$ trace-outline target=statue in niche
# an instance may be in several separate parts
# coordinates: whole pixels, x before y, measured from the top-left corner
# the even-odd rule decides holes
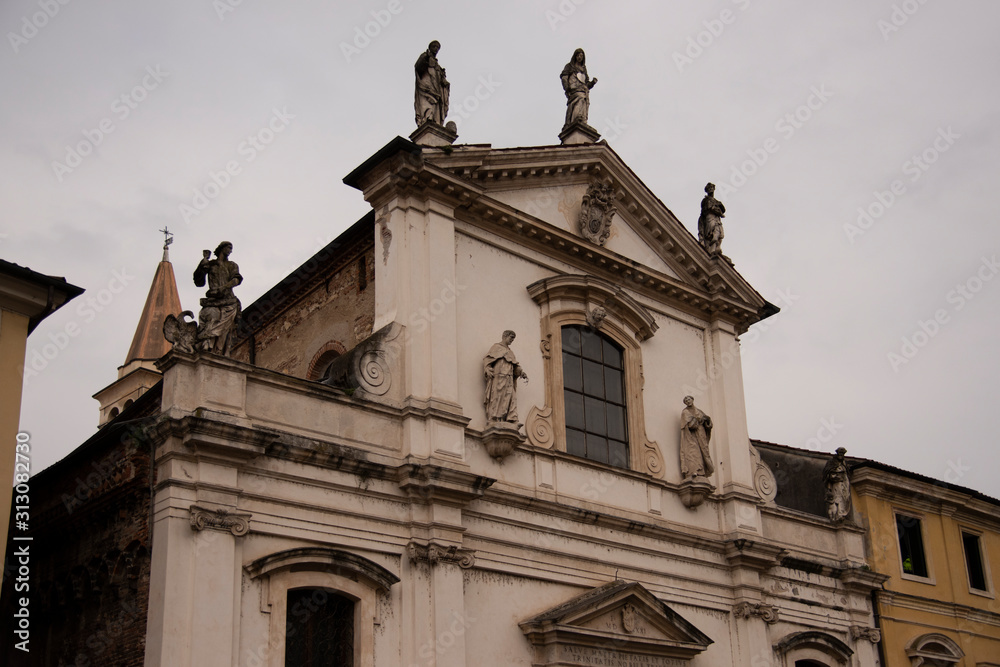
[[[484,403],[487,421],[487,425],[498,422],[518,425],[516,394],[516,383],[519,378],[528,381],[528,377],[516,360],[510,346],[517,335],[513,331],[507,330],[503,332],[501,341],[493,345],[484,359],[483,365],[486,384]]]
[[[850,489],[849,471],[845,459],[846,449],[841,447],[836,450],[836,454],[828,461],[823,470],[823,477],[826,488],[825,499],[829,519],[834,522],[840,522],[850,517],[852,504]]]
[[[615,196],[614,186],[610,183],[594,183],[589,186],[582,200],[580,213],[578,220],[582,235],[588,240],[602,247],[610,236],[612,219],[617,212],[616,208],[613,204]]]
[[[435,40],[430,43],[428,49],[419,56],[415,64],[415,119],[418,127],[429,121],[443,127],[449,108],[450,84],[447,80],[445,70],[440,65],[436,57],[441,45]]]
[[[692,396],[685,396],[683,400],[685,407],[681,415],[682,426],[680,448],[680,463],[681,473],[684,480],[710,476],[715,471],[709,451],[709,443],[713,426],[711,418],[694,406],[694,400]]]
[[[563,131],[577,123],[587,126],[590,102],[589,91],[597,82],[596,78],[590,79],[587,72],[585,52],[581,47],[574,51],[571,61],[565,65],[561,73],[560,77],[567,99],[567,109]]]
[[[198,349],[228,356],[231,350],[232,334],[241,312],[241,304],[232,289],[243,282],[237,263],[228,260],[233,248],[232,242],[222,241],[215,250],[216,259],[210,259],[212,253],[207,249],[203,251],[203,258],[194,272],[194,284],[199,287],[205,287],[207,278],[208,289],[205,298],[200,299],[201,307],[197,332]]]
[[[705,186],[706,195],[701,202],[701,213],[698,222],[699,241],[710,255],[716,255],[721,253],[721,244],[724,234],[722,219],[725,214],[725,207],[714,195],[716,187],[711,182]]]

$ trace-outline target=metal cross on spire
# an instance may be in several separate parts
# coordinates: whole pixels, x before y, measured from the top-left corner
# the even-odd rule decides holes
[[[173,241],[173,233],[169,231],[167,226],[165,224],[165,227],[159,231],[164,234],[165,240],[163,248],[164,252],[162,261],[166,262],[169,261],[168,251],[168,247]]]

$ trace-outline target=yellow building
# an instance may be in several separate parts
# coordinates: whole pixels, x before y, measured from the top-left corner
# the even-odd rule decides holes
[[[992,573],[1000,573],[1000,502],[978,492],[871,461],[861,461],[852,466],[851,478],[855,505],[869,534],[869,567],[889,576],[881,591],[875,593],[884,666],[895,667],[954,665],[964,667],[1000,666],[1000,605]]]
[[[12,495],[6,485],[14,479],[16,463],[20,463],[19,472],[34,472],[30,467],[30,442],[18,437],[20,408],[27,337],[47,316],[84,291],[60,278],[45,275],[0,259],[0,479],[3,483],[3,490],[0,494],[0,517],[10,517]],[[6,544],[8,522],[0,519],[0,543]]]

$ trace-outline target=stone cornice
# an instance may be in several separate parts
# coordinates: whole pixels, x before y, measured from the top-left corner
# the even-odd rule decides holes
[[[887,608],[879,612],[883,618],[894,618],[901,621],[909,619],[897,618],[892,614],[891,609],[895,607],[908,610],[936,614],[950,618],[967,619],[1000,628],[1000,613],[981,608],[974,607],[958,603],[912,595],[895,591],[882,590],[877,593],[878,601]],[[984,604],[991,601],[984,599]]]
[[[871,467],[861,467],[851,470],[851,489],[860,497],[872,497],[894,505],[909,507],[952,518],[959,521],[968,519],[1000,531],[1000,508],[995,504],[941,484],[935,484]]]
[[[638,303],[619,286],[593,276],[572,274],[549,277],[535,282],[527,287],[528,293],[537,304],[541,305],[554,299],[567,298],[586,303],[593,302],[598,305],[606,305],[609,310],[613,310],[631,329],[638,340],[643,341],[653,336],[658,327],[654,319],[645,308]]]
[[[781,564],[781,559],[787,552],[780,547],[769,544],[742,538],[726,541],[724,556],[731,566],[745,567],[761,571],[765,571]]]
[[[720,539],[691,533],[690,528],[679,525],[675,528],[642,521],[632,518],[592,510],[552,500],[547,500],[519,493],[492,487],[484,497],[490,502],[525,510],[567,521],[590,525],[610,530],[639,535],[675,544],[701,549],[722,555],[725,551],[726,542]],[[649,481],[660,483],[659,479]]]
[[[338,549],[327,547],[302,547],[288,550],[260,558],[244,566],[253,579],[285,569],[328,571],[343,574],[349,574],[366,581],[382,592],[388,592],[391,587],[400,581],[399,577],[383,567],[359,555]]]
[[[408,463],[399,467],[396,472],[399,486],[412,499],[422,500],[426,502],[440,502],[457,505],[464,505],[483,496],[484,492],[496,481],[495,479],[466,472],[438,466],[414,463]]]

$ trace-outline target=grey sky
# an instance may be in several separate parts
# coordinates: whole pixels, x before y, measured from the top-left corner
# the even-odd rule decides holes
[[[556,144],[566,105],[557,75],[576,47],[586,48],[589,73],[600,80],[592,93],[591,121],[628,165],[693,232],[705,182],[714,181],[727,208],[725,250],[745,278],[783,311],[743,338],[744,377],[751,436],[794,446],[847,451],[1000,496],[1000,478],[995,473],[1000,357],[994,349],[1000,316],[1000,232],[987,195],[998,178],[1000,4],[983,1],[710,2],[370,2],[71,2],[11,0],[0,8],[5,103],[0,108],[0,195],[4,204],[0,257],[84,286],[88,294],[47,320],[28,340],[29,365],[20,426],[32,434],[36,471],[60,458],[93,433],[99,411],[91,395],[113,381],[127,351],[160,251],[164,224],[177,233],[171,254],[185,307],[196,310],[200,294],[189,276],[202,251],[228,238],[246,279],[238,294],[246,305],[366,212],[367,203],[340,179],[389,140],[413,131],[413,61],[436,38],[452,87],[451,118],[459,122],[460,141],[503,147]],[[196,216],[181,213],[232,160],[239,169]],[[248,139],[270,125],[274,140],[255,149]],[[81,145],[89,154],[72,159],[66,148]]]

